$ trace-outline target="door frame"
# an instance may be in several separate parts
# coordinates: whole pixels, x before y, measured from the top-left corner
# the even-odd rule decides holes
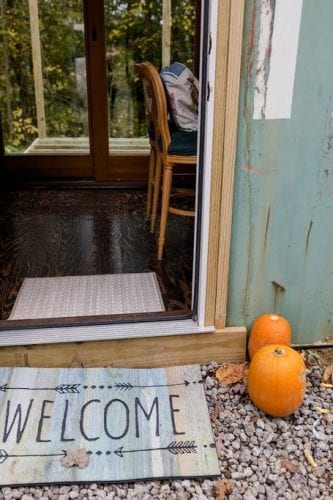
[[[217,362],[241,360],[245,359],[246,331],[244,326],[226,326],[229,264],[232,220],[233,190],[237,136],[237,123],[245,0],[211,0],[210,33],[211,55],[219,64],[211,63],[208,83],[210,87],[207,118],[207,126],[211,139],[206,141],[204,155],[204,186],[201,225],[208,228],[200,234],[200,259],[199,304],[197,321],[189,320],[174,320],[116,325],[118,329],[126,327],[133,337],[112,336],[112,325],[106,325],[101,335],[94,333],[94,339],[82,335],[82,327],[69,327],[68,340],[61,340],[61,327],[56,335],[51,327],[50,336],[40,341],[40,345],[29,345],[37,342],[25,342],[27,331],[0,331],[0,345],[9,347],[0,347],[0,364],[34,366],[146,366],[165,366],[178,363],[207,362],[214,358]],[[12,333],[19,341],[17,346],[9,340]],[[153,332],[159,329],[163,330],[162,337],[156,337]],[[146,328],[146,335],[138,331]]]
[[[211,7],[215,9],[217,31],[216,29],[215,47],[217,64],[214,69],[213,88],[213,113],[209,113],[208,124],[211,128],[211,140],[207,139],[206,147],[211,155],[210,165],[205,165],[206,194],[203,203],[203,227],[208,226],[206,232],[203,236],[201,262],[201,283],[207,285],[199,290],[199,321],[206,325],[213,324],[218,332],[222,330],[227,326],[227,309],[229,268],[234,190],[235,163],[237,143],[239,93],[240,87],[243,34],[243,26],[245,10],[245,0],[214,0]]]

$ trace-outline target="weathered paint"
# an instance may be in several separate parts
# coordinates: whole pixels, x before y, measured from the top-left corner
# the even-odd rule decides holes
[[[303,0],[261,0],[260,29],[257,54],[256,75],[254,94],[254,106],[253,119],[289,119],[291,115],[295,73],[296,67],[298,48],[299,32],[301,19]]]
[[[267,83],[267,90],[265,112],[265,119],[289,119],[291,115],[298,48],[299,37],[303,0],[276,0],[274,18],[274,23],[269,70],[269,75]]]
[[[304,0],[299,35],[292,110],[290,120],[253,120],[254,98],[257,72],[256,63],[259,49],[261,0],[248,0],[246,6],[240,108],[235,184],[234,210],[227,325],[245,324],[249,327],[256,316],[265,312],[275,311],[287,317],[292,325],[294,342],[314,342],[333,334],[333,240],[332,236],[333,206],[333,158],[332,154],[333,134],[333,68],[331,63],[333,4],[331,0]]]
[[[272,31],[273,16],[274,10],[272,0],[262,0],[260,14],[260,30],[257,53],[256,72],[256,77],[254,91],[254,108],[253,119],[261,119],[264,117],[267,86],[267,80],[269,72],[269,66]]]
[[[219,475],[220,471],[199,365],[149,369],[93,368],[0,368],[0,486],[60,483],[64,484],[82,482],[118,482],[157,478],[215,476]],[[76,460],[78,449],[84,462]]]

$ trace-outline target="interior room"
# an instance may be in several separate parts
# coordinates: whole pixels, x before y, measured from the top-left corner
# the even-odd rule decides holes
[[[195,217],[184,216],[184,212],[193,212],[195,207],[196,165],[175,164],[173,169],[172,196],[181,214],[171,213],[167,216],[165,241],[162,255],[158,255],[161,205],[160,189],[157,189],[158,202],[156,224],[152,229],[148,189],[150,165],[152,161],[151,144],[142,82],[135,65],[149,60],[158,71],[176,61],[182,63],[199,79],[201,2],[188,0],[159,2],[108,0],[73,0],[69,1],[31,0],[1,0],[0,99],[1,126],[0,275],[0,320],[19,319],[27,321],[37,318],[28,305],[24,314],[13,316],[13,309],[24,281],[36,278],[54,278],[144,274],[155,279],[161,307],[137,309],[136,304],[112,310],[95,309],[93,304],[68,314],[68,318],[87,316],[114,319],[119,321],[132,315],[137,320],[147,318],[190,317],[193,310],[193,274],[195,231]],[[47,312],[59,302],[74,301],[72,284],[65,280],[57,296],[57,286],[51,285],[52,291],[41,288],[38,293],[45,298],[44,322],[67,317],[59,305],[58,313],[49,318]],[[136,302],[136,285],[127,280],[124,292],[127,302]],[[93,296],[99,296],[90,281],[80,282],[76,287],[90,289]],[[115,283],[112,293],[119,295],[123,281]],[[151,284],[145,282],[140,292],[145,300],[145,291]]]

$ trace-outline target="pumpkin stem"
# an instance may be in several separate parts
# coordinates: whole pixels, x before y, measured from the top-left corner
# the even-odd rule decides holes
[[[276,348],[274,351],[274,354],[277,356],[283,356],[285,352],[284,350],[280,348]]]

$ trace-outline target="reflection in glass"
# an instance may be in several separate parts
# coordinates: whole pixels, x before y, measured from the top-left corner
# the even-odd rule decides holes
[[[147,135],[147,128],[144,110],[142,90],[134,70],[134,64],[145,61],[151,61],[157,68],[161,68],[162,48],[163,1],[155,2],[143,0],[105,0],[105,28],[108,98],[109,120],[109,136],[113,138],[128,138],[143,137]],[[171,5],[171,61],[178,61],[183,63],[193,70],[194,54],[195,14],[195,0],[172,0]]]

